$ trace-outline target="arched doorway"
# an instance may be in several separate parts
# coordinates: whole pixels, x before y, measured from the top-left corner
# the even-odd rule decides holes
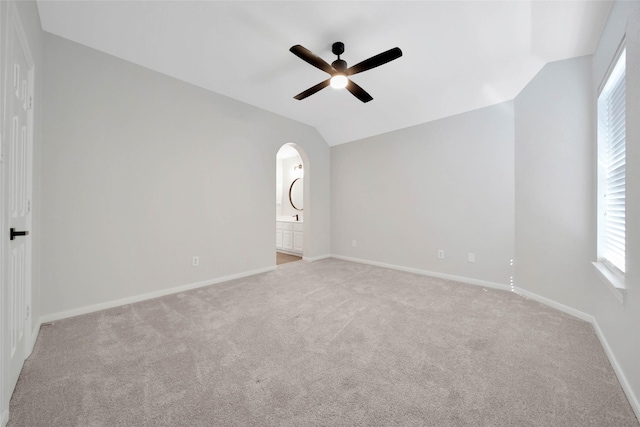
[[[304,229],[305,199],[309,198],[305,191],[305,176],[307,167],[302,150],[296,144],[287,143],[280,148],[276,155],[276,240],[275,249],[277,265],[301,260],[304,255],[304,242],[305,238]]]

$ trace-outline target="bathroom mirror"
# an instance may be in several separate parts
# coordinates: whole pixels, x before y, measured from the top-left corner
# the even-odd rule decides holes
[[[303,210],[303,178],[296,178],[292,183],[289,190],[289,199],[291,204],[293,208],[299,211]]]

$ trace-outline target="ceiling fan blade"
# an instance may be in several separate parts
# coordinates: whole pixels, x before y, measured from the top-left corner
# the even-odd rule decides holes
[[[306,62],[325,72],[332,75],[332,74],[336,73],[336,70],[324,60],[309,50],[300,45],[296,45],[290,48],[290,50],[293,54],[297,56]]]
[[[330,84],[330,79],[328,79],[306,90],[295,96],[294,95],[294,99],[301,100],[309,96],[314,94],[322,89],[326,87]]]
[[[348,68],[346,71],[346,75],[353,75],[379,66],[389,62],[398,58],[402,56],[402,52],[400,48],[396,47],[389,50],[374,56]]]
[[[350,92],[356,97],[364,103],[368,102],[374,99],[372,97],[369,93],[368,94],[365,90],[355,83],[349,79],[346,89]]]

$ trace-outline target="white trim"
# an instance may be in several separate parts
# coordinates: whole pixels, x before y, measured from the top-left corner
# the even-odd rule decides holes
[[[303,256],[303,260],[306,261],[310,262],[317,261],[324,259],[331,258],[331,255],[327,254],[323,255],[313,257],[309,257]]]
[[[522,296],[526,297],[575,317],[584,321],[594,324],[595,320],[593,316],[568,306],[562,304],[555,301],[523,289],[522,288],[514,287],[514,292]]]
[[[615,53],[609,63],[607,70],[600,83],[598,87],[597,95],[599,97],[602,91],[606,85],[622,53],[626,48],[626,34],[622,39]]]
[[[402,271],[428,276],[465,283],[502,290],[510,291],[511,287],[509,285],[465,277],[446,274],[419,269],[380,262],[332,254],[331,257],[338,259],[365,264]]]
[[[624,304],[625,292],[626,292],[624,280],[624,275],[622,279],[611,270],[605,263],[601,262],[592,262],[592,264],[596,270],[600,279],[606,286],[615,296],[618,301],[622,304]]]
[[[30,341],[26,343],[27,347],[27,358],[30,356],[33,351],[35,344],[37,340],[42,323],[41,318],[38,318],[37,323],[36,321],[36,326],[32,329],[30,337]]]
[[[5,427],[8,422],[9,415],[8,410],[6,410],[2,412],[0,419],[0,426]]]
[[[85,314],[151,299],[199,288],[227,281],[263,273],[270,271],[275,270],[276,266],[271,266],[246,272],[234,274],[204,281],[179,286],[148,293],[97,304],[60,312],[44,315],[39,318],[38,325],[45,323]],[[35,344],[36,336],[33,340]]]
[[[573,316],[590,323],[595,323],[595,319],[590,315],[547,298],[541,296],[526,290],[508,285],[460,276],[452,275],[390,264],[338,255],[331,255],[331,257],[348,261],[377,266],[402,271],[435,277],[459,282],[507,291],[512,291],[517,294],[531,299]]]
[[[592,325],[609,360],[624,392],[638,420],[640,420],[640,401],[634,392],[629,382],[617,360],[607,340],[595,318],[593,318]]]

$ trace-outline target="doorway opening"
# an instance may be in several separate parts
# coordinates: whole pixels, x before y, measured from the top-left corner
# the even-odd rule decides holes
[[[305,175],[307,166],[304,161],[300,148],[291,142],[282,146],[277,153],[276,158],[276,240],[275,245],[276,265],[302,260],[304,255],[305,237],[304,228],[305,200],[308,196],[305,192]]]

